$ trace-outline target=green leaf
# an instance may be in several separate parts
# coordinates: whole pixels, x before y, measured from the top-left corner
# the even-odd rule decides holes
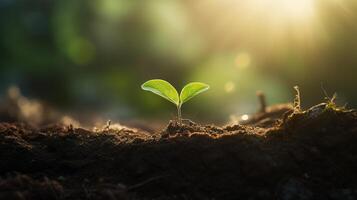
[[[164,80],[158,79],[154,79],[148,81],[143,84],[142,85],[141,87],[143,90],[152,92],[168,100],[178,106],[179,104],[179,97],[178,93],[174,87],[168,82]]]
[[[182,90],[180,94],[180,103],[181,105],[189,100],[195,96],[209,89],[209,85],[199,82],[193,82],[188,84],[182,89]]]

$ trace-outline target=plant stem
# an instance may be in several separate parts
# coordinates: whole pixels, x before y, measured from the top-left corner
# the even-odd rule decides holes
[[[178,121],[181,125],[182,120],[181,115],[181,105],[179,105],[177,106],[178,116]]]

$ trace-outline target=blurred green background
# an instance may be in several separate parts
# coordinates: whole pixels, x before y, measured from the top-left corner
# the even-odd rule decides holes
[[[173,105],[154,95],[141,90],[140,85],[148,79],[159,78],[172,82],[178,88],[191,81],[201,81],[211,85],[210,91],[195,98],[184,106],[183,115],[199,121],[226,121],[231,114],[241,114],[258,110],[256,90],[265,91],[269,104],[292,101],[294,95],[293,86],[299,84],[302,95],[302,104],[309,107],[325,98],[321,88],[321,82],[329,93],[337,92],[341,103],[348,103],[349,107],[357,107],[356,79],[357,71],[357,1],[351,0],[173,0],[37,0],[0,0],[0,92],[3,96],[10,85],[17,85],[25,96],[40,99],[59,109],[71,111],[91,111],[101,113],[119,119],[142,118],[166,118],[174,116],[176,111]]]

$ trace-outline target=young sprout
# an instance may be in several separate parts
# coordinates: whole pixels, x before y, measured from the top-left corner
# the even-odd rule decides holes
[[[181,91],[180,96],[178,93],[176,89],[168,82],[164,80],[158,79],[154,79],[148,81],[144,83],[141,87],[143,90],[152,92],[164,98],[173,103],[177,106],[178,118],[180,124],[182,120],[181,115],[181,108],[183,104],[195,96],[209,89],[209,85],[199,82],[192,82],[186,85]]]

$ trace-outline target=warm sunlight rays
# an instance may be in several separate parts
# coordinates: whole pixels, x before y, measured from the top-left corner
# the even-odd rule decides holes
[[[275,12],[281,13],[281,17],[287,17],[293,20],[299,21],[312,19],[310,18],[313,17],[314,11],[314,0],[272,0],[270,1],[271,7],[271,9],[277,11]]]
[[[315,0],[251,0],[248,4],[250,8],[248,9],[256,13],[263,15],[267,21],[273,22],[280,25],[288,25],[292,26],[301,25],[306,25],[312,21],[315,13]]]
[[[299,45],[303,45],[307,44],[311,46],[316,45],[316,31],[319,26],[318,14],[316,9],[317,4],[316,0],[252,0],[245,4],[245,9],[241,12],[241,16],[245,15],[250,16],[249,18],[254,25],[241,23],[239,27],[245,26],[252,27],[252,29],[257,31],[264,37],[265,35],[265,41],[271,41],[272,44],[268,43],[268,44],[274,46],[277,51],[279,46],[285,46],[293,41],[297,42]]]
[[[207,34],[215,35],[219,34],[223,36],[215,48],[225,45],[238,46],[249,43],[249,45],[260,45],[264,48],[271,47],[278,51],[280,47],[285,47],[293,44],[314,46],[318,43],[316,35],[320,29],[321,25],[320,19],[321,15],[319,8],[320,4],[318,0],[244,0],[240,1],[224,0],[201,0],[193,4],[196,9],[197,17],[206,24]],[[250,60],[243,56],[244,60]]]

